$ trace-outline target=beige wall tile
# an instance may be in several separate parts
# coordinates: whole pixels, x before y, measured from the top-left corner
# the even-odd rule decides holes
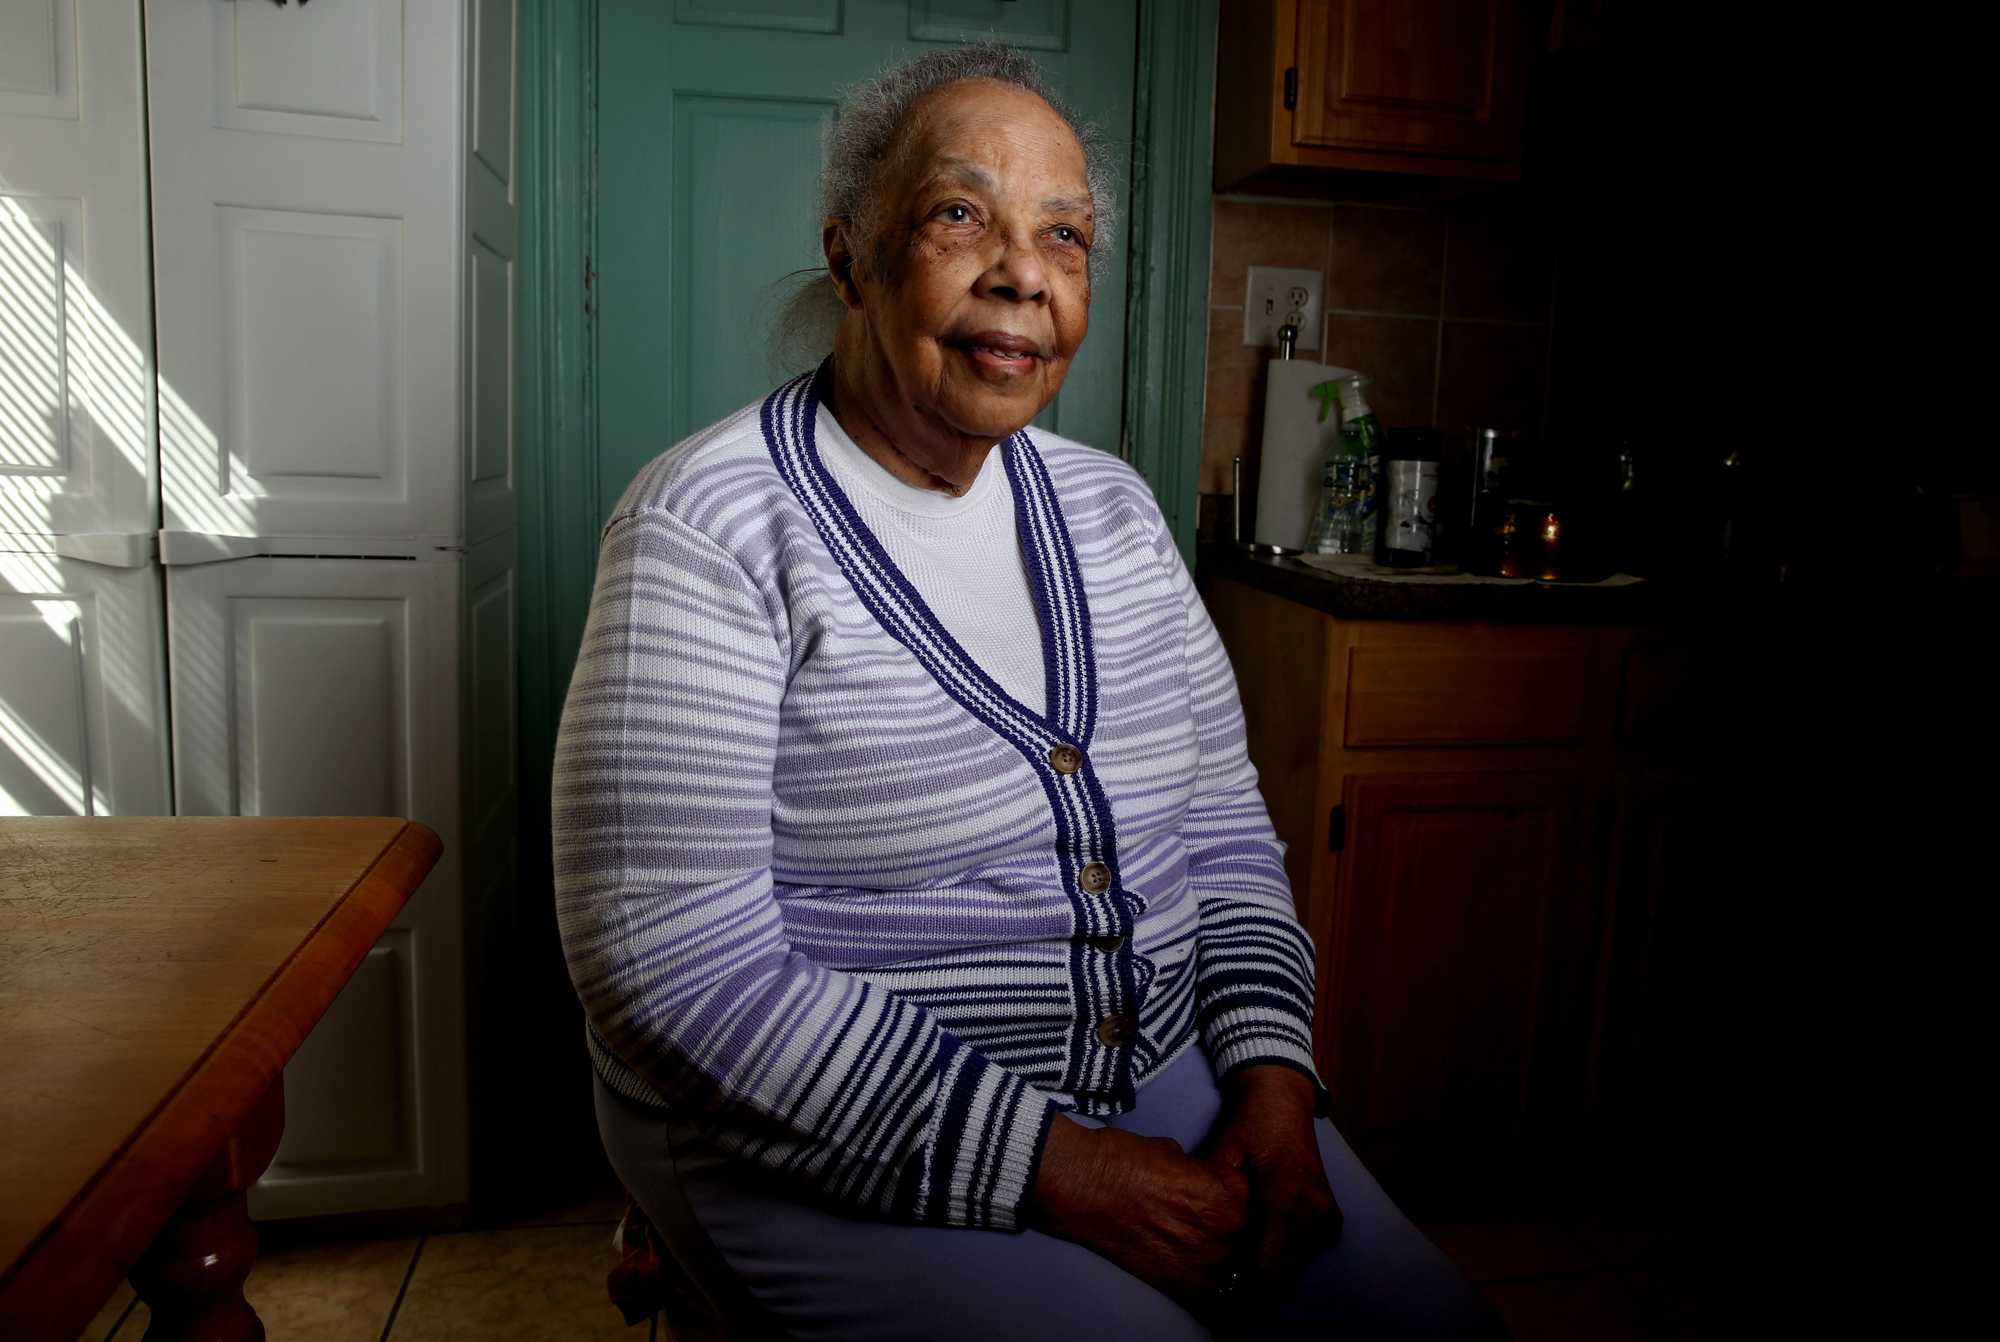
[[[1212,206],[1211,282],[1210,305],[1243,305],[1248,268],[1251,264],[1326,270],[1331,211],[1327,207],[1218,200]]]
[[[1432,423],[1431,407],[1435,378],[1438,323],[1433,319],[1335,314],[1328,315],[1320,361],[1365,373],[1370,377],[1369,396],[1371,407],[1385,426],[1427,425]]]
[[[1203,424],[1203,447],[1199,491],[1224,494],[1231,489],[1231,459],[1240,452],[1253,462],[1258,448],[1264,381],[1263,370],[1272,353],[1267,349],[1242,345],[1242,311],[1230,309],[1211,309],[1209,314],[1206,389]]]
[[[1445,249],[1445,219],[1441,214],[1423,210],[1338,206],[1329,211],[1332,226],[1324,308],[1331,310],[1340,308],[1435,317],[1440,309]]]
[[[1437,424],[1448,429],[1485,426],[1510,427],[1539,432],[1544,404],[1548,335],[1545,327],[1445,321],[1438,392]]]

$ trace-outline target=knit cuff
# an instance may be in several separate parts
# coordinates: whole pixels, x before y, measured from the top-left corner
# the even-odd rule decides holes
[[[1012,1231],[1023,1228],[1025,1207],[1032,1190],[1044,1140],[1056,1110],[1052,1100],[1018,1076],[967,1047],[957,1046],[941,1061],[939,1086],[926,1139],[918,1201],[919,1219],[930,1224]]]
[[[1312,1055],[1309,1027],[1303,1029],[1297,1017],[1265,1007],[1248,1006],[1219,1012],[1204,1021],[1203,1036],[1204,1046],[1219,1084],[1239,1070],[1254,1065],[1283,1065],[1303,1073],[1314,1082],[1317,1114],[1325,1116],[1330,1097],[1317,1072]]]

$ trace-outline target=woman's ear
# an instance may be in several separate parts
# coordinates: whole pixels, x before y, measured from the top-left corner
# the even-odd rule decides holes
[[[830,277],[844,306],[850,309],[859,309],[863,304],[856,276],[857,258],[848,238],[846,225],[838,220],[828,220],[822,228],[822,246]]]

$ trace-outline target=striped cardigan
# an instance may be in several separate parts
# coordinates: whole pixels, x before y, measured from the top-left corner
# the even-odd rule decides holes
[[[865,527],[813,445],[821,369],[673,448],[640,472],[605,528],[593,604],[562,720],[552,795],[559,926],[599,1075],[626,1097],[696,1113],[726,1151],[852,1210],[930,1224],[1016,1229],[1050,1120],[1060,1108],[1100,1116],[1129,1110],[1143,1081],[1199,1037],[1220,1075],[1250,1063],[1283,1063],[1311,1074],[1312,959],[1247,753],[1231,669],[1145,483],[1117,459],[1053,435],[1017,433],[1001,449],[1045,646],[1046,712],[1015,702],[965,655]]]

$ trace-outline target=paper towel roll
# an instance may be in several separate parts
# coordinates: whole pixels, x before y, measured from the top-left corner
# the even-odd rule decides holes
[[[1256,512],[1252,533],[1255,540],[1300,549],[1304,548],[1321,490],[1323,464],[1330,450],[1338,445],[1338,411],[1311,392],[1318,384],[1352,375],[1353,370],[1297,359],[1272,361],[1268,365]]]

